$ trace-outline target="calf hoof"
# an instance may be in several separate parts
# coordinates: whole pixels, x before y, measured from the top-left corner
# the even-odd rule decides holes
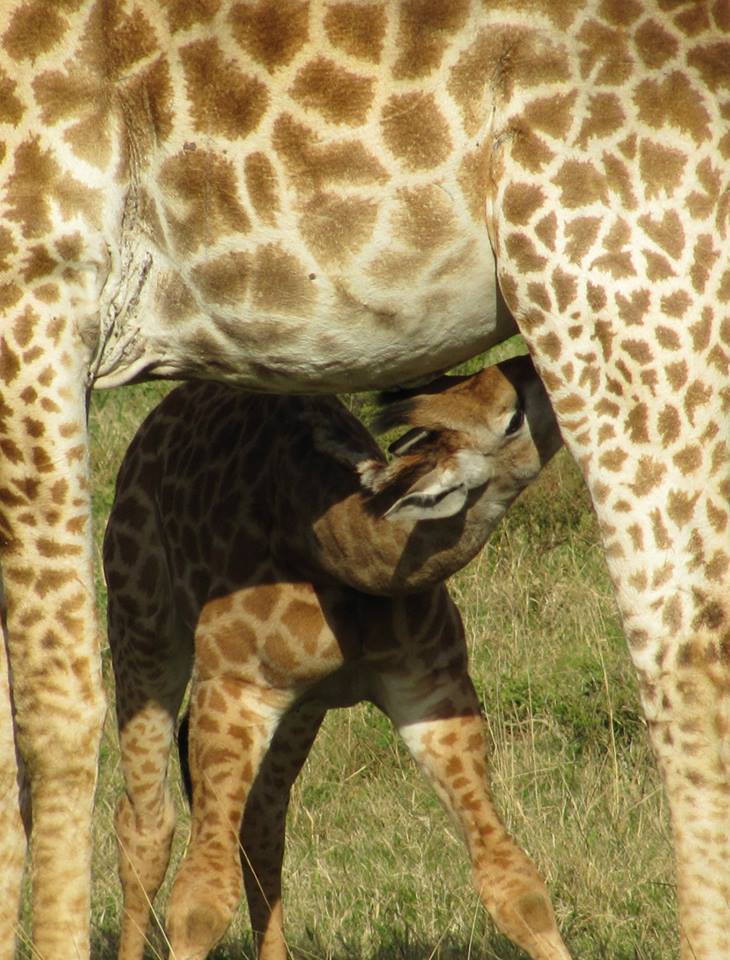
[[[224,905],[207,902],[201,900],[186,908],[173,905],[168,918],[167,933],[170,946],[170,960],[203,960],[222,938],[231,920],[231,911],[226,909]]]

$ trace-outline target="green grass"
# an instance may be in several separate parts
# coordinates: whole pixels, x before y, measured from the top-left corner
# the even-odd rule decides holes
[[[470,637],[472,675],[483,702],[491,749],[491,775],[496,803],[510,829],[538,863],[553,895],[559,924],[576,960],[667,960],[676,955],[674,890],[666,812],[638,703],[635,682],[622,637],[587,495],[573,463],[563,450],[513,508],[483,553],[451,582]],[[385,720],[369,705],[330,713],[294,793],[290,815],[285,880],[287,927],[292,955],[303,960],[396,960],[476,958],[514,960],[523,955],[497,934],[470,887],[468,859],[456,833]],[[111,714],[105,726],[96,818],[93,904],[94,958],[114,957],[121,912],[111,816],[121,787],[115,729]],[[97,537],[100,542],[118,463],[138,423],[166,388],[148,385],[95,395],[91,415]],[[218,960],[252,955],[247,919],[243,908],[215,955]],[[185,845],[186,816],[182,802],[175,856]],[[153,936],[149,956],[165,956],[163,940]],[[109,655],[103,650],[105,677],[110,682]],[[368,401],[353,404],[367,415]],[[516,350],[511,343],[499,358]]]

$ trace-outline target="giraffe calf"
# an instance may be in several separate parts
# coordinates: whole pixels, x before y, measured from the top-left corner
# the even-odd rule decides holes
[[[379,427],[407,424],[410,430],[395,443],[390,465],[366,429],[334,398],[252,396],[218,384],[187,384],[175,390],[146,418],[120,469],[104,550],[123,772],[126,786],[116,816],[125,911],[119,957],[141,959],[150,906],[166,871],[175,817],[166,777],[179,707],[191,676],[189,753],[192,794],[192,834],[171,893],[166,927],[176,960],[203,958],[224,933],[245,887],[261,960],[285,960],[280,876],[289,793],[328,708],[370,700],[388,715],[464,835],[480,897],[502,931],[536,960],[569,960],[545,888],[532,862],[507,834],[490,800],[480,706],[469,677],[462,621],[443,581],[477,553],[510,504],[561,444],[557,424],[529,358],[519,357],[467,377],[449,377],[385,407]]]

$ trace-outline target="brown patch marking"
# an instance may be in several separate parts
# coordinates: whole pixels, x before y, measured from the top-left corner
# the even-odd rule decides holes
[[[627,325],[641,325],[650,306],[651,296],[650,291],[641,289],[633,292],[629,297],[617,292],[615,296],[616,303],[621,320]]]
[[[569,221],[565,227],[565,236],[566,240],[565,251],[570,261],[575,264],[579,263],[594,245],[601,223],[601,219],[597,217],[578,217]]]
[[[200,311],[200,307],[192,291],[177,273],[172,273],[159,283],[159,302],[162,315],[168,320],[174,323],[182,320]]]
[[[627,34],[623,29],[608,26],[595,20],[591,20],[584,24],[577,36],[579,44],[578,53],[582,78],[586,80],[590,77],[593,84],[619,87],[629,79],[633,68]]]
[[[111,71],[113,76],[120,77],[135,64],[154,53],[158,46],[158,42],[151,24],[138,7],[131,14],[121,14],[118,6],[111,9],[112,13],[106,25],[107,29],[104,35],[106,60],[103,70]]]
[[[616,472],[621,469],[628,456],[626,452],[619,448],[615,448],[605,451],[599,456],[598,461],[601,467],[612,472]]]
[[[504,193],[502,201],[502,212],[506,219],[511,223],[517,226],[526,226],[533,214],[543,205],[545,199],[541,187],[535,185],[519,183],[510,183]]]
[[[662,80],[646,79],[639,83],[635,89],[633,98],[638,110],[638,117],[640,121],[655,129],[662,129],[668,125],[689,134],[698,144],[711,137],[712,133],[709,114],[704,104],[702,96],[684,73],[674,70]]]
[[[680,416],[675,406],[667,405],[660,411],[657,422],[657,425],[662,441],[664,447],[671,445],[679,438],[682,426]]]
[[[0,269],[5,269],[10,266],[12,255],[17,252],[17,248],[13,239],[13,235],[7,227],[0,225]]]
[[[508,256],[512,259],[520,272],[529,273],[542,269],[546,263],[546,259],[538,254],[535,248],[531,237],[524,233],[518,232],[513,232],[508,235],[505,244]]]
[[[712,334],[712,310],[708,307],[704,307],[702,311],[702,318],[695,323],[691,324],[689,330],[692,340],[692,347],[696,353],[701,353],[709,347]]]
[[[672,328],[661,325],[656,328],[655,335],[658,343],[664,350],[675,351],[681,349],[681,341],[676,331]]]
[[[330,59],[323,57],[318,57],[302,68],[298,73],[290,90],[291,96],[304,106],[315,110],[331,123],[355,125],[364,123],[373,100],[374,90],[374,81],[370,78],[361,76],[346,70]]]
[[[341,264],[358,252],[371,236],[379,206],[374,200],[357,197],[345,197],[330,193],[317,195],[303,207],[299,222],[301,233],[310,250],[323,266],[332,263]]]
[[[684,231],[681,220],[677,212],[673,210],[667,210],[660,221],[647,214],[639,217],[638,222],[647,235],[670,256],[675,260],[680,257],[684,248],[685,238]]]
[[[451,149],[451,140],[448,125],[440,112],[432,95],[416,92],[392,95],[382,110],[381,125],[384,142],[395,157],[399,158],[409,169],[430,169],[446,159]]]
[[[666,257],[647,249],[643,249],[641,254],[645,257],[647,279],[651,282],[666,279],[677,275]]]
[[[251,281],[251,301],[257,309],[278,313],[306,315],[316,302],[316,293],[301,262],[293,255],[277,244],[267,244],[257,250],[253,261]]]
[[[577,140],[578,145],[584,148],[590,139],[594,137],[603,139],[623,128],[626,119],[624,109],[618,96],[612,93],[597,93],[590,97],[585,118],[582,124]]]
[[[730,301],[730,269],[726,269],[723,274],[718,289],[718,300],[723,303]]]
[[[450,73],[447,83],[447,90],[460,110],[467,135],[474,136],[481,128],[484,121],[485,99],[482,78],[493,74],[504,47],[503,35],[500,30],[489,29],[480,32],[472,44],[463,51]]]
[[[278,186],[276,170],[271,162],[262,151],[248,155],[244,164],[244,175],[249,198],[254,209],[260,218],[268,224],[272,224],[280,208],[278,193]]]
[[[676,526],[680,528],[686,525],[693,517],[696,503],[699,497],[699,493],[691,496],[681,491],[671,490],[668,496],[667,511],[670,518]]]
[[[551,251],[555,249],[557,230],[557,217],[554,210],[537,222],[534,228],[534,233],[547,249]]]
[[[202,133],[220,134],[233,139],[244,138],[255,130],[265,113],[269,102],[269,94],[265,85],[254,76],[245,74],[234,61],[225,59],[216,39],[206,39],[192,42],[181,49],[180,56],[184,71],[190,112],[195,130]]]
[[[172,33],[187,29],[197,23],[206,23],[211,21],[220,8],[221,0],[161,0],[162,5],[166,8],[169,27]]]
[[[3,47],[10,57],[16,60],[36,60],[39,56],[48,51],[61,39],[69,26],[67,18],[45,0],[35,0],[20,5],[16,8],[2,37]]]
[[[712,389],[698,380],[694,380],[686,389],[684,401],[684,407],[691,425],[694,425],[695,410],[699,407],[704,406],[710,402],[712,395]]]
[[[212,260],[207,260],[192,271],[191,278],[203,297],[215,303],[235,303],[242,299],[247,289],[250,275],[250,259],[245,253],[232,251]]]
[[[723,189],[723,176],[719,169],[713,166],[709,158],[705,158],[697,166],[695,172],[695,178],[703,189],[702,193],[697,190],[690,193],[687,199],[687,206],[692,216],[697,219],[703,219],[709,217],[718,207]]]
[[[662,311],[669,316],[680,318],[684,315],[691,304],[692,300],[686,292],[680,290],[673,294],[664,296],[661,300]]]
[[[255,61],[271,71],[287,65],[307,42],[309,37],[309,4],[303,0],[261,0],[257,3],[240,3],[233,6],[228,17],[234,37],[240,45]]]
[[[134,77],[126,86],[123,96],[125,111],[132,111],[137,123],[132,127],[137,135],[140,130],[147,131],[155,137],[151,148],[155,142],[165,142],[172,131],[174,119],[172,106],[174,98],[169,66],[165,57],[160,57]],[[146,139],[142,135],[142,143]]]
[[[425,256],[422,252],[416,253],[404,253],[396,251],[385,250],[376,257],[369,266],[369,272],[382,283],[388,286],[397,286],[402,284],[405,276],[413,277],[423,269],[430,261],[430,257]]]
[[[530,300],[535,303],[538,307],[546,312],[550,312],[552,305],[552,301],[549,292],[544,283],[530,282],[527,288],[527,293]]]
[[[682,360],[669,364],[665,365],[665,372],[670,384],[676,392],[685,385],[688,375],[688,369],[686,361]]]
[[[452,205],[438,187],[429,185],[410,189],[400,189],[397,194],[399,204],[393,217],[393,224],[396,236],[408,244],[419,248],[440,246],[454,237],[456,226]]]
[[[648,67],[654,69],[660,68],[669,60],[677,55],[679,47],[678,41],[655,20],[647,19],[639,27],[634,36],[634,41],[640,57],[644,64]]]
[[[693,3],[688,5],[686,9],[679,13],[674,18],[674,22],[685,35],[691,37],[710,28],[709,14],[704,4]]]
[[[593,164],[586,161],[568,160],[562,166],[560,170],[552,180],[561,190],[561,205],[569,209],[573,209],[596,202],[607,203],[607,195],[605,178],[599,174]]]
[[[637,496],[645,496],[661,482],[666,473],[666,468],[665,464],[649,456],[644,456],[639,458],[638,463],[633,482],[631,485],[633,490]]]
[[[632,442],[637,443],[646,443],[649,441],[648,424],[648,409],[645,403],[636,403],[629,412],[625,422],[625,426]]]
[[[0,68],[0,122],[16,125],[20,122],[24,112],[23,104],[19,98],[15,96],[16,83]]]
[[[502,56],[504,75],[503,84],[506,92],[511,90],[512,86],[521,90],[527,87],[556,83],[565,83],[571,79],[568,50],[561,43],[548,41],[536,31],[523,31],[505,44]],[[505,32],[505,41],[510,36]]]
[[[573,275],[565,272],[560,267],[556,267],[552,275],[552,284],[556,297],[559,310],[564,313],[575,299],[577,292],[577,278]]]
[[[364,144],[358,141],[343,141],[328,145],[320,144],[317,135],[309,128],[297,122],[290,115],[286,114],[278,118],[274,126],[272,141],[274,148],[281,157],[298,191],[316,192],[336,183],[351,184],[371,184],[382,183],[387,180],[387,173],[374,154],[368,151]]]
[[[33,339],[33,335],[40,318],[36,312],[28,305],[23,312],[18,316],[13,326],[13,331],[16,343],[21,349],[25,349]]]
[[[488,175],[491,151],[486,143],[482,146],[471,152],[466,153],[461,162],[458,174],[458,182],[467,205],[472,220],[478,223],[485,223],[485,185]]]
[[[712,9],[712,13],[715,24],[723,31],[730,32],[730,7],[725,0],[715,0]]]
[[[645,195],[648,200],[657,197],[662,190],[667,194],[672,194],[681,181],[686,166],[687,158],[685,153],[674,148],[664,146],[658,143],[642,138],[640,142],[639,153],[639,160],[641,177],[645,187]]]
[[[533,173],[539,173],[545,165],[550,163],[555,155],[548,145],[528,126],[523,123],[516,123],[514,129],[514,136],[510,145],[510,153],[513,160],[527,170]]]
[[[688,445],[674,455],[672,459],[675,464],[684,475],[690,474],[696,471],[702,465],[702,453],[700,448],[696,445]]]
[[[25,238],[39,237],[51,229],[50,200],[55,199],[64,214],[69,218],[76,214],[84,215],[91,223],[95,223],[99,208],[99,196],[97,191],[88,187],[62,171],[50,152],[42,150],[36,138],[31,138],[19,145],[15,152],[15,163],[13,172],[8,179],[6,191],[8,206],[6,217],[20,224]]]
[[[623,351],[633,360],[641,365],[652,363],[653,357],[650,347],[644,341],[632,339],[626,339],[621,341],[620,346]]]
[[[177,244],[182,250],[193,251],[203,244],[210,244],[230,233],[246,233],[250,228],[249,218],[237,198],[237,182],[232,164],[217,153],[199,150],[193,152],[183,151],[170,157],[161,168],[160,181],[169,196],[175,198],[175,206],[183,212],[179,216],[170,206],[166,207],[167,216],[171,223]]]
[[[561,342],[557,334],[551,332],[545,335],[536,338],[536,344],[539,355],[544,355],[554,362],[560,358],[561,352]]]
[[[57,265],[57,260],[49,252],[46,246],[41,243],[30,248],[23,266],[23,278],[27,283],[50,274],[54,271]]]
[[[531,101],[525,108],[524,117],[530,127],[537,129],[557,139],[563,139],[567,136],[574,118],[574,106],[577,96],[577,91],[571,91],[565,94],[557,94],[547,97],[541,97]]]
[[[630,242],[630,230],[627,224],[621,220],[617,220],[611,228],[604,239],[603,246],[608,252],[593,259],[590,266],[607,272],[617,279],[632,275],[636,272],[633,265],[630,252],[622,249]]]
[[[324,27],[328,38],[332,45],[357,58],[377,64],[381,59],[387,22],[386,12],[384,4],[338,3],[328,7],[324,20]]]
[[[644,8],[637,0],[601,0],[598,12],[601,17],[607,22],[615,26],[626,27],[630,26],[642,13]]]
[[[439,66],[450,37],[464,25],[469,11],[469,0],[452,0],[448,3],[438,0],[404,0],[399,5],[399,27],[396,45],[399,55],[392,69],[392,75],[397,80],[423,77]]]
[[[587,287],[587,297],[589,304],[594,312],[599,312],[606,306],[607,300],[607,296],[604,288],[589,281]]]

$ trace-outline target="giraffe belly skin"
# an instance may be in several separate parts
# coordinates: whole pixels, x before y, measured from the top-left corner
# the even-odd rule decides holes
[[[115,288],[107,333],[94,378],[94,388],[106,388],[149,377],[182,378],[212,376],[250,390],[298,393],[339,392],[398,386],[435,374],[485,350],[516,332],[513,320],[497,301],[495,278],[485,234],[484,238],[486,261],[473,263],[455,292],[447,297],[434,290],[372,301],[366,293],[355,296],[356,284],[345,292],[344,284],[321,273],[309,284],[317,289],[319,308],[303,316],[300,310],[278,315],[255,313],[248,304],[228,304],[204,314],[198,304],[188,317],[160,314],[160,292],[178,287],[180,271],[160,268],[160,254],[147,249],[137,254],[134,271],[108,281],[106,289]],[[370,345],[366,356],[362,352],[363,335]]]

